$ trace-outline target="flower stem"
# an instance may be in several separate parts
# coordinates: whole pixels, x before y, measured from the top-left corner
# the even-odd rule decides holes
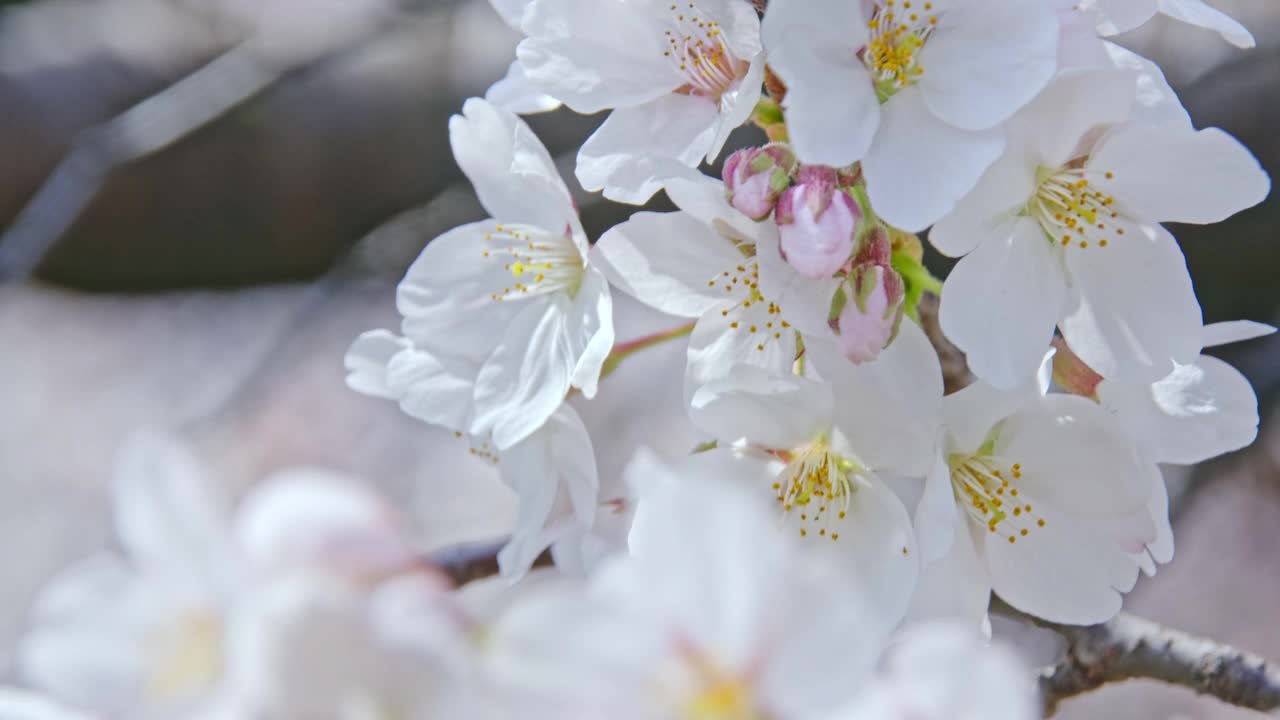
[[[695,323],[691,322],[687,324],[641,337],[627,342],[615,345],[602,367],[600,376],[601,380],[612,373],[621,363],[624,359],[635,353],[647,348],[658,345],[664,342],[689,335],[693,330]]]

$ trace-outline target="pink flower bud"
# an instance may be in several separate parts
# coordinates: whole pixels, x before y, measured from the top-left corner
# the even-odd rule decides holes
[[[849,360],[855,363],[869,362],[876,359],[881,351],[893,340],[904,312],[905,284],[900,275],[890,266],[891,246],[887,233],[878,230],[867,237],[841,290],[845,295],[844,303],[834,321],[834,326],[844,353]]]
[[[795,184],[780,195],[775,212],[780,234],[780,246],[783,257],[802,275],[817,279],[831,277],[846,264],[854,247],[862,212],[853,197],[838,186],[836,170],[821,166],[805,166],[800,169]]]
[[[792,175],[798,163],[787,144],[771,143],[762,147],[739,150],[726,159],[722,175],[730,203],[737,209],[754,220],[763,220],[772,212],[780,194],[790,185]]]

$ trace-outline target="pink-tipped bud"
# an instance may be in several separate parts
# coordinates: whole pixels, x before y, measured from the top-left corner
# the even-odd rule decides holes
[[[775,218],[779,227],[781,252],[786,261],[801,275],[817,279],[830,278],[845,265],[854,248],[859,226],[864,215],[854,198],[839,185],[836,169],[823,166],[802,166],[798,172],[795,183],[780,196],[775,211]]]
[[[729,201],[739,211],[757,221],[765,219],[772,212],[779,197],[790,184],[798,163],[789,146],[781,143],[771,143],[762,147],[739,150],[731,155],[724,164],[722,175]]]
[[[881,230],[869,234],[860,249],[846,280],[839,292],[844,293],[843,302],[832,321],[846,358],[855,363],[869,362],[876,359],[895,337],[904,312],[905,284],[901,276],[890,264],[891,246],[887,233]]]

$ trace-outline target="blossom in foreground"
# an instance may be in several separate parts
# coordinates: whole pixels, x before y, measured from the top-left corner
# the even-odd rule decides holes
[[[748,0],[683,0],[677,3],[612,0],[536,0],[524,16],[522,26],[527,37],[516,50],[527,78],[580,114],[614,110],[599,129],[584,143],[578,155],[577,176],[586,190],[603,190],[605,197],[621,202],[642,203],[659,190],[659,179],[674,166],[695,167],[704,160],[715,160],[731,131],[748,120],[761,94],[764,65],[758,16]]]
[[[238,604],[226,630],[227,680],[205,718],[403,718],[449,720],[465,716],[457,710],[467,701],[464,685],[470,670],[469,624],[453,605],[453,598],[429,577],[408,575],[367,586],[343,577],[304,569],[271,578]]]
[[[38,693],[17,688],[0,686],[0,716],[9,720],[94,720],[94,716],[62,705]]]
[[[707,384],[694,395],[689,413],[695,425],[718,441],[719,446],[689,459],[689,474],[733,477],[775,503],[781,517],[769,525],[801,537],[817,551],[835,555],[842,566],[865,583],[869,597],[890,621],[896,622],[905,611],[921,564],[909,516],[902,503],[882,479],[883,474],[924,477],[936,452],[937,418],[942,395],[942,380],[937,358],[922,330],[908,322],[900,338],[873,363],[853,366],[834,347],[817,345],[806,350],[806,360],[825,381],[821,382],[796,376],[771,376],[759,368],[739,366],[724,380]]]
[[[528,78],[518,60],[513,60],[505,76],[491,85],[485,93],[485,100],[502,109],[519,114],[527,114],[551,111],[560,107],[560,101],[537,88]],[[533,0],[490,0],[491,5],[499,15],[505,24],[515,30],[520,31],[522,16]]]
[[[1154,463],[1142,458],[1117,418],[1092,401],[1072,395],[1042,393],[1047,380],[1047,367],[1039,380],[1005,392],[979,382],[944,398],[942,409],[947,432],[943,454],[926,480],[914,520],[927,566],[922,584],[930,591],[928,614],[953,615],[984,611],[991,590],[1016,608],[1057,623],[1088,624],[1106,621],[1121,609],[1121,594],[1133,588],[1139,569],[1138,555],[1157,535],[1147,508],[1159,471]]]
[[[650,460],[631,468],[642,493],[630,539],[630,554],[611,559],[596,572],[584,589],[571,584],[532,589],[501,617],[489,635],[492,671],[506,683],[547,702],[546,717],[567,718],[808,718],[849,701],[874,663],[891,627],[867,607],[848,572],[794,546],[795,537],[771,531],[773,516],[767,503],[724,477],[678,475]]]
[[[687,397],[706,382],[724,377],[735,364],[749,364],[779,374],[790,373],[802,338],[805,346],[833,341],[826,314],[839,280],[812,280],[799,275],[780,255],[778,229],[771,221],[755,222],[729,204],[719,181],[696,173],[664,180],[664,188],[681,211],[670,213],[639,212],[605,233],[592,251],[593,262],[606,274],[614,287],[663,312],[697,321],[690,338],[688,371],[685,384]],[[824,298],[812,302],[822,310],[792,317],[781,293],[793,299]]]
[[[398,400],[407,413],[422,420],[492,441],[500,451],[511,447],[541,427],[561,405],[571,387],[589,397],[594,396],[601,367],[613,344],[612,305],[605,278],[587,261],[588,243],[569,193],[545,148],[519,118],[475,97],[464,104],[463,115],[450,118],[450,139],[456,160],[473,185],[482,204],[495,218],[460,226],[434,239],[410,268],[398,289],[397,306],[403,316],[402,338],[382,329],[361,335],[348,353],[347,366],[355,372],[353,388],[366,391],[358,379],[385,366],[385,382],[369,390]]]
[[[1028,668],[1011,650],[999,645],[989,645],[984,637],[972,628],[957,624],[934,622],[915,624],[900,635],[890,647],[880,669],[853,703],[821,717],[826,720],[1028,720],[1040,717],[1037,693]]]
[[[1081,4],[1083,11],[1096,10],[1098,28],[1101,33],[1108,36],[1125,32],[1141,26],[1158,14],[1198,27],[1214,31],[1231,44],[1241,48],[1251,48],[1255,46],[1255,41],[1251,33],[1235,19],[1200,0],[1087,0]]]
[[[1135,75],[1124,70],[1080,71],[1061,77],[1016,120],[1007,152],[984,175],[976,188],[930,232],[929,240],[944,254],[963,257],[943,286],[940,320],[945,334],[966,353],[972,371],[986,382],[1008,389],[1033,370],[1058,325],[1072,349],[1103,376],[1148,383],[1166,376],[1176,363],[1192,363],[1199,349],[1200,311],[1180,249],[1159,221],[1214,223],[1261,201],[1269,192],[1269,180],[1249,152],[1225,132],[1171,122],[1150,126],[1125,122],[1134,104]]]
[[[1049,6],[1020,0],[984,0],[968,2],[917,2],[908,7],[899,0],[860,3],[841,0],[772,0],[763,21],[763,35],[770,66],[788,86],[783,102],[789,136],[801,161],[842,167],[861,160],[871,205],[888,223],[912,233],[922,230],[949,211],[1000,154],[1004,141],[1001,125],[1045,86],[1056,69],[1058,24]]]
[[[318,471],[290,470],[263,481],[232,516],[197,463],[181,447],[154,437],[136,439],[122,456],[113,488],[117,530],[125,555],[103,554],[85,561],[55,578],[39,597],[32,612],[33,626],[19,648],[18,663],[22,679],[58,698],[115,718],[226,717],[219,708],[238,707],[252,699],[238,685],[243,666],[252,662],[256,682],[282,689],[288,673],[301,673],[352,656],[310,657],[308,666],[298,665],[302,650],[282,665],[267,656],[246,657],[236,627],[247,609],[270,596],[269,588],[294,577],[314,578],[362,597],[386,578],[406,578],[434,596],[443,591],[443,581],[421,569],[390,508],[348,480]]]

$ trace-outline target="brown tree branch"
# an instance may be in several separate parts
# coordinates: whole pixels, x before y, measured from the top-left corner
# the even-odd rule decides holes
[[[440,570],[457,586],[496,575],[499,571],[497,556],[502,547],[507,543],[508,537],[493,541],[482,541],[451,546],[443,548],[428,554],[427,561],[436,568]],[[548,567],[553,564],[550,550],[545,550],[533,562],[533,568]]]
[[[1108,622],[1092,626],[1072,626],[1050,622],[1018,611],[994,597],[991,610],[1001,615],[1033,624],[1061,635],[1067,641],[1064,654],[1057,664],[1042,669],[1038,677],[1045,717],[1053,716],[1062,700],[1089,692],[1108,684],[1134,679],[1150,679],[1188,688],[1199,694],[1212,696],[1232,705],[1267,712],[1280,709],[1280,670],[1261,657],[1214,641],[1162,626],[1152,621],[1123,612]]]

